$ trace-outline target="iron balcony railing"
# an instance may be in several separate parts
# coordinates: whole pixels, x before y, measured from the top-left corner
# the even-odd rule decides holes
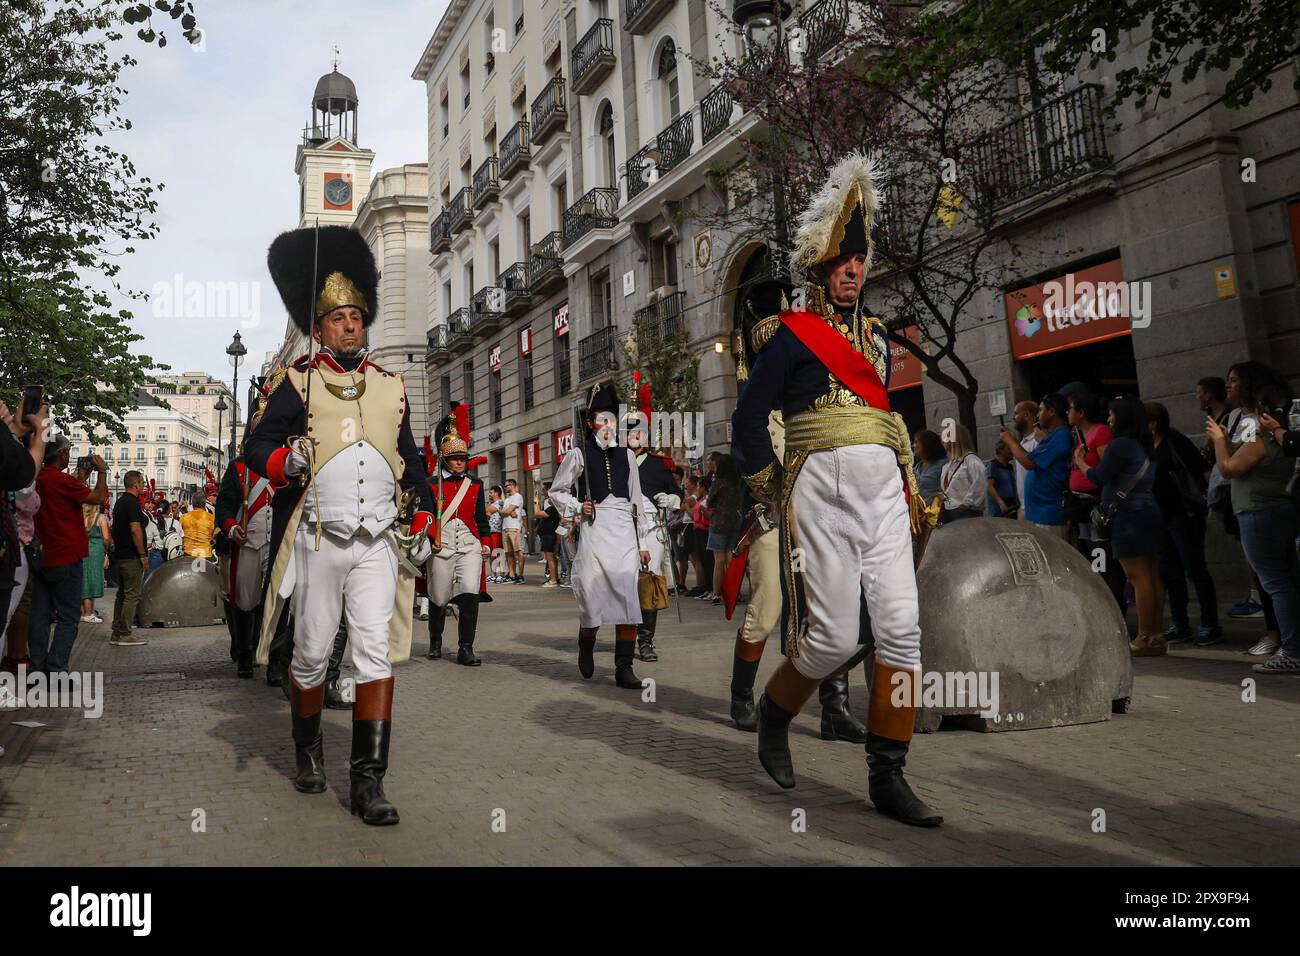
[[[557,75],[551,79],[532,102],[530,110],[532,141],[533,146],[540,146],[556,130],[563,128],[567,121],[567,110],[565,104],[565,89],[563,75]]]
[[[463,187],[453,195],[447,211],[450,232],[454,235],[470,224],[472,220],[472,200],[470,187]]]
[[[730,125],[734,105],[732,97],[726,89],[720,86],[714,89],[701,100],[700,104],[702,135],[702,145],[707,143]]]
[[[506,313],[511,313],[513,309],[520,305],[527,303],[531,297],[530,287],[528,277],[528,262],[517,262],[506,269],[498,276],[498,285],[504,290],[504,306]]]
[[[626,164],[628,199],[632,199],[647,187],[674,168],[689,156],[693,143],[694,132],[692,112],[688,111],[676,119],[665,129],[659,133],[654,142],[637,152]]]
[[[635,312],[638,346],[638,350],[644,352],[652,352],[671,342],[685,331],[684,314],[683,314],[685,294],[679,291],[649,304]]]
[[[588,92],[596,86],[612,67],[615,62],[613,40],[613,21],[609,17],[597,20],[577,43],[570,54],[574,92],[581,94]]]
[[[431,357],[435,354],[445,352],[447,348],[449,336],[449,332],[448,327],[444,324],[439,324],[428,330],[427,337],[427,348],[428,356]]]
[[[803,56],[805,61],[819,59],[832,49],[846,34],[849,21],[848,0],[822,0],[805,12],[798,20],[805,38],[805,46]]]
[[[651,27],[658,21],[664,12],[672,6],[674,0],[623,0],[623,25],[625,30],[634,35],[643,34],[649,32]]]
[[[499,191],[498,158],[495,154],[487,157],[473,175],[472,195],[475,208],[479,208],[482,204],[496,197]]]
[[[1056,97],[1017,119],[976,139],[972,144],[973,176],[977,191],[988,209],[997,210],[1086,174],[1109,166],[1110,159],[1105,140],[1105,128],[1102,116],[1102,87],[1097,84],[1087,84]]]
[[[618,190],[614,187],[597,187],[590,190],[564,212],[564,244],[567,248],[596,228],[611,228],[619,224],[616,213],[619,202]]]
[[[611,326],[607,326],[592,333],[579,341],[579,379],[584,380],[618,368],[615,346],[615,329]]]
[[[448,317],[446,325],[447,331],[446,345],[450,348],[454,347],[463,339],[469,335],[470,329],[470,312],[468,308],[462,307],[452,312]]]
[[[526,168],[530,160],[529,137],[529,124],[527,120],[520,120],[508,130],[502,140],[499,151],[499,176],[506,179],[518,168]]]
[[[488,286],[479,290],[471,299],[471,316],[476,319],[481,316],[496,316],[500,314],[504,298],[504,294],[499,286]]]
[[[447,210],[443,210],[433,221],[430,228],[430,248],[433,253],[444,251],[449,247],[451,235]]]
[[[552,231],[532,246],[531,253],[527,263],[529,289],[534,292],[540,292],[549,283],[563,276],[563,237],[559,231]]]

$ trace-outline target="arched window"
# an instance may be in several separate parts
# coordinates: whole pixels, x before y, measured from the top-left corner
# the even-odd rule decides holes
[[[680,111],[680,98],[675,45],[670,37],[665,40],[660,50],[657,65],[657,77],[660,82],[664,115],[669,123],[678,118]]]
[[[611,104],[606,101],[599,115],[598,127],[600,139],[601,163],[607,187],[618,188],[618,173],[616,160],[613,112]]]

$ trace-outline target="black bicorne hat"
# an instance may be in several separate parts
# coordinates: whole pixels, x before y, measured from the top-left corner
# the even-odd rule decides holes
[[[609,380],[593,385],[588,395],[586,409],[586,417],[589,418],[597,412],[609,412],[617,414],[621,404],[614,383]]]
[[[362,312],[364,325],[369,326],[375,317],[379,275],[373,254],[361,234],[350,227],[331,225],[290,230],[279,235],[270,246],[267,259],[269,271],[293,322],[305,333],[309,334],[314,320],[341,306],[354,306]]]

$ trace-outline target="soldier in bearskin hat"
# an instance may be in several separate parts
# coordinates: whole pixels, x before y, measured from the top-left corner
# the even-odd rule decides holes
[[[916,826],[938,826],[943,818],[912,792],[902,774],[914,725],[913,695],[896,693],[900,685],[915,689],[920,679],[920,632],[911,532],[919,531],[924,512],[911,470],[910,442],[900,416],[890,412],[888,390],[890,347],[883,323],[863,313],[861,294],[873,251],[870,230],[877,203],[872,166],[866,156],[852,153],[839,162],[798,222],[792,261],[810,277],[798,307],[780,312],[778,326],[755,360],[733,416],[734,449],[753,494],[763,505],[780,510],[780,561],[784,599],[782,629],[787,658],[769,680],[757,707],[760,763],[783,788],[796,786],[788,738],[789,723],[824,679],[842,674],[860,652],[861,602],[844,596],[862,595],[869,611],[876,649],[866,739],[869,796],[878,811]],[[772,409],[779,408],[786,427],[783,461],[777,459],[768,427]]]
[[[295,625],[290,691],[296,762],[295,788],[317,794],[326,789],[320,717],[329,659],[345,605],[356,684],[353,712],[350,792],[352,812],[371,825],[396,824],[399,814],[382,790],[388,764],[393,690],[391,663],[409,658],[415,569],[428,558],[433,505],[419,451],[412,434],[403,378],[369,361],[364,331],[374,319],[379,274],[366,241],[351,228],[331,226],[285,232],[271,244],[267,264],[291,318],[311,338],[310,351],[290,365],[246,443],[247,466],[269,478],[273,487],[272,563],[257,658],[263,664],[284,603],[291,600]],[[403,510],[415,502],[421,509],[405,524]]]
[[[632,451],[618,444],[619,401],[612,381],[593,386],[586,405],[584,439],[566,454],[551,485],[551,499],[564,516],[576,518],[579,530],[578,549],[570,574],[579,613],[579,671],[585,679],[594,674],[594,649],[598,628],[607,623],[615,626],[615,681],[620,688],[640,689],[642,685],[633,670],[638,625],[642,622],[638,584],[639,569],[649,566],[650,556],[643,543],[651,529],[641,506],[643,497],[637,464]]]
[[[455,402],[451,411],[435,429],[438,477],[432,481],[441,528],[439,548],[433,552],[426,565],[426,579],[429,608],[430,660],[441,658],[443,634],[449,603],[457,606],[458,649],[456,663],[467,666],[480,666],[481,660],[473,653],[480,603],[492,600],[486,590],[486,561],[491,554],[487,541],[490,531],[483,485],[467,473],[469,450],[469,406]]]

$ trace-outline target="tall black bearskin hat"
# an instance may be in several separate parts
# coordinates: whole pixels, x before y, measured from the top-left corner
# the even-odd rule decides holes
[[[344,226],[330,225],[317,228],[304,228],[284,232],[273,241],[268,252],[268,268],[292,321],[305,333],[310,334],[313,321],[342,306],[354,306],[362,312],[364,325],[369,327],[375,316],[379,275],[372,252],[363,237],[355,230]]]
[[[793,285],[789,278],[767,276],[751,284],[743,294],[743,307],[741,321],[741,352],[738,356],[737,374],[740,381],[747,380],[749,370],[759,353],[776,332],[780,324],[779,315],[790,308]]]
[[[598,412],[609,412],[617,415],[621,403],[615,386],[612,381],[607,380],[593,386],[588,394],[588,398],[584,415],[585,421],[589,424]]]

